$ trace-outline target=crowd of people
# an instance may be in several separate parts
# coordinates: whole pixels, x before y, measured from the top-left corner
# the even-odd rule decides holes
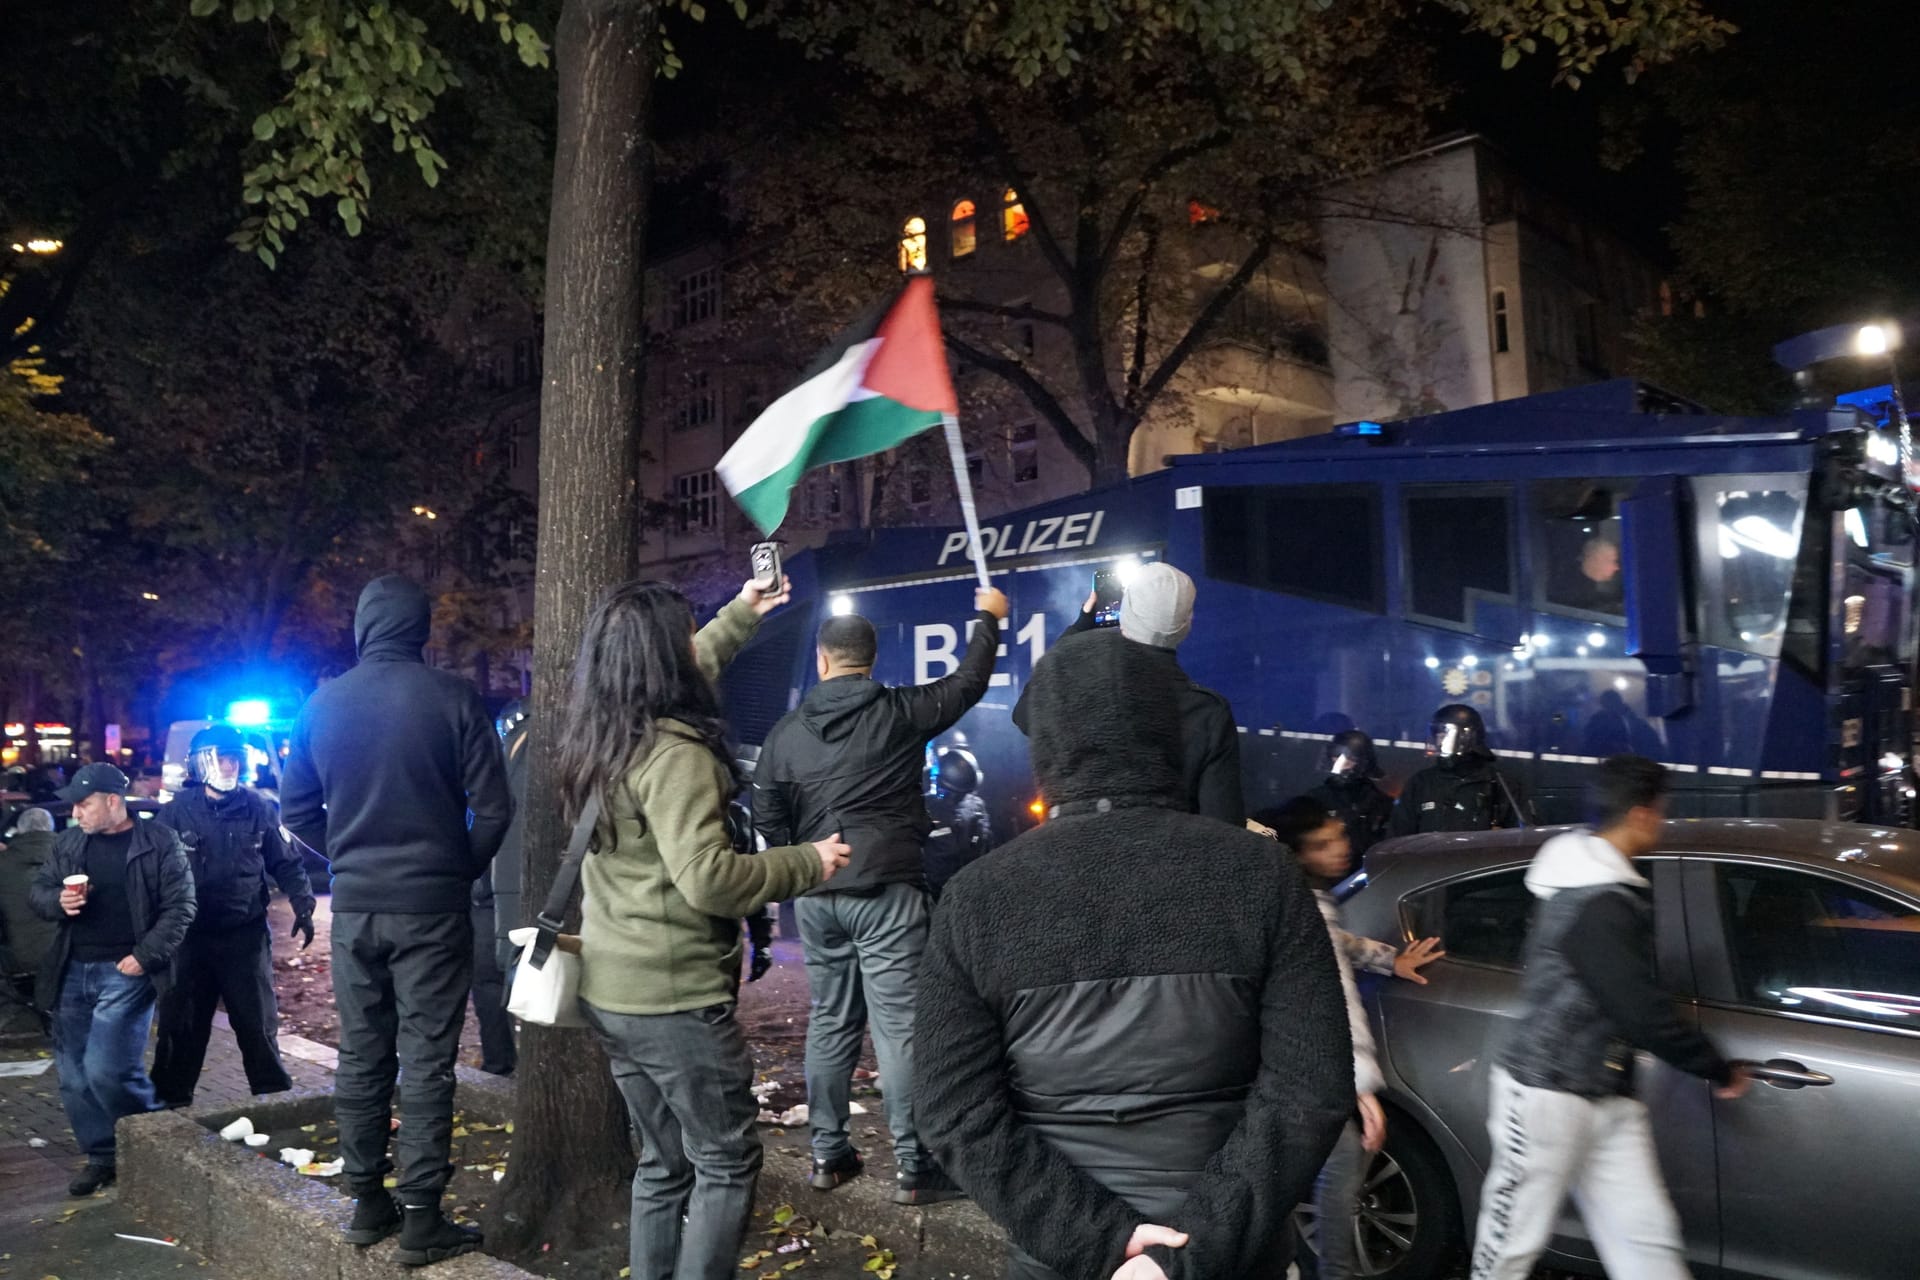
[[[1398,947],[1345,932],[1331,889],[1370,845],[1391,835],[1529,824],[1526,792],[1501,770],[1471,706],[1435,713],[1430,765],[1390,798],[1368,736],[1351,730],[1328,742],[1318,785],[1282,806],[1246,814],[1232,709],[1182,671],[1176,652],[1192,626],[1194,583],[1172,565],[1151,564],[1126,588],[1117,628],[1095,626],[1093,604],[1036,668],[1016,709],[1048,820],[991,852],[977,762],[962,745],[938,751],[930,795],[924,761],[989,687],[1009,603],[998,589],[979,589],[969,650],[947,678],[913,688],[876,682],[880,637],[864,617],[832,617],[817,635],[817,681],[769,734],[748,778],[731,743],[715,681],[790,587],[752,581],[703,628],[672,585],[634,582],[609,593],[587,619],[557,739],[559,808],[593,838],[581,870],[580,1012],[605,1051],[636,1136],[629,1268],[638,1280],[718,1280],[735,1272],[762,1162],[751,1054],[736,1014],[747,937],[753,979],[767,969],[766,907],[793,900],[812,998],[804,1060],[814,1189],[828,1194],[866,1173],[849,1131],[852,1081],[866,1031],[872,1031],[901,1205],[972,1199],[1007,1231],[1010,1278],[1281,1277],[1296,1203],[1317,1202],[1319,1276],[1353,1275],[1351,1216],[1368,1156],[1386,1140],[1383,1082],[1355,972],[1421,984],[1440,939]],[[120,770],[90,764],[64,789],[76,826],[49,842],[29,896],[52,931],[38,997],[53,1014],[63,1101],[87,1159],[75,1195],[112,1182],[116,1119],[192,1099],[215,1002],[225,1001],[254,1091],[288,1087],[276,1050],[263,884],[273,879],[294,905],[296,934],[312,942],[313,891],[279,824],[332,864],[332,971],[341,1032],[335,1098],[354,1245],[397,1236],[400,1261],[423,1266],[479,1248],[480,1233],[445,1216],[456,1051],[469,994],[493,1008],[489,1069],[514,1069],[489,913],[519,914],[516,807],[525,805],[525,723],[495,724],[475,688],[423,663],[431,609],[419,586],[395,575],[369,583],[355,613],[359,665],[310,697],[293,730],[279,817],[237,781],[235,746],[216,729],[195,740],[194,786],[150,822],[132,821]],[[1494,1161],[1475,1238],[1475,1280],[1525,1276],[1571,1194],[1615,1275],[1687,1274],[1632,1074],[1641,1047],[1737,1096],[1746,1078],[1673,1014],[1654,980],[1647,883],[1632,867],[1658,836],[1667,779],[1659,764],[1625,755],[1600,765],[1593,825],[1546,841],[1527,880],[1541,904],[1529,937],[1523,1011],[1492,1072]],[[161,1032],[150,1077],[140,1059],[157,1003]],[[390,1125],[396,1082],[408,1123]]]

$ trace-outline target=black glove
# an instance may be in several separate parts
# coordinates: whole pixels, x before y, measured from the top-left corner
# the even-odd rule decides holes
[[[299,936],[303,938],[301,949],[306,950],[312,945],[315,935],[313,917],[316,904],[313,899],[302,899],[294,903],[295,917],[290,937]]]
[[[770,970],[773,964],[773,958],[771,950],[756,946],[752,950],[749,977],[749,982],[757,982]]]

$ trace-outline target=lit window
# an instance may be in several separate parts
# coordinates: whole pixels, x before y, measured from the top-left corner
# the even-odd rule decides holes
[[[1507,295],[1503,288],[1493,292],[1493,319],[1495,352],[1506,353],[1510,351],[1509,321]]]
[[[1003,195],[1003,238],[1010,243],[1023,237],[1030,228],[1030,221],[1017,193],[1013,188],[1007,188]]]
[[[698,370],[687,375],[682,397],[676,407],[674,430],[683,431],[708,426],[717,420],[719,395],[708,370]]]
[[[976,207],[972,200],[961,200],[954,205],[951,215],[951,256],[956,259],[972,255],[976,248]]]
[[[675,514],[678,531],[682,533],[710,532],[716,527],[718,519],[718,505],[714,471],[708,470],[677,477],[674,483]]]
[[[721,286],[720,270],[717,266],[704,268],[679,277],[674,283],[673,306],[673,326],[678,328],[699,324],[719,315]]]
[[[1040,473],[1039,466],[1037,424],[1030,421],[1014,425],[1009,432],[1009,457],[1011,474],[1014,484],[1024,484],[1037,481]]]
[[[912,217],[904,224],[899,246],[899,267],[902,272],[925,271],[928,266],[928,247],[927,226],[924,218]]]
[[[1218,221],[1222,215],[1218,209],[1205,204],[1197,199],[1189,199],[1188,212],[1190,225],[1197,226]]]

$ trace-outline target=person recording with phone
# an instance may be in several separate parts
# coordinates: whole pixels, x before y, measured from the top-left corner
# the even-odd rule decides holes
[[[1240,827],[1247,817],[1242,787],[1239,734],[1231,707],[1223,696],[1194,682],[1181,667],[1175,652],[1191,631],[1196,589],[1189,575],[1163,562],[1153,562],[1135,569],[1123,590],[1117,571],[1096,573],[1093,588],[1080,614],[1060,639],[1087,631],[1110,629],[1154,655],[1153,669],[1173,687],[1178,702],[1183,776],[1190,810]],[[1051,653],[1035,669],[1013,711],[1014,725],[1029,736],[1029,704],[1034,688],[1048,676]]]
[[[955,1199],[961,1194],[921,1145],[912,1107],[913,1009],[930,922],[924,846],[932,827],[921,786],[926,744],[950,729],[988,690],[1009,605],[1005,594],[989,586],[974,592],[975,621],[967,652],[951,675],[916,687],[890,687],[873,680],[879,641],[873,623],[860,616],[832,617],[818,632],[817,685],[768,733],[754,777],[754,821],[770,846],[841,830],[855,852],[845,873],[795,902],[812,998],[805,1055],[815,1190],[830,1191],[863,1172],[864,1164],[848,1138],[852,1078],[870,1016],[880,1080],[898,1168],[894,1202],[912,1205]]]

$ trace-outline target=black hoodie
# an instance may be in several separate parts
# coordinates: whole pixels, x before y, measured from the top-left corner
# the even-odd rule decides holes
[[[981,611],[966,653],[954,672],[940,680],[916,687],[888,687],[864,675],[841,676],[819,683],[768,734],[754,772],[753,803],[755,825],[772,848],[814,841],[840,832],[852,851],[848,866],[810,893],[870,891],[891,883],[925,883],[922,845],[931,828],[924,801],[922,777],[925,743],[949,729],[987,692],[999,643],[998,620]]]
[[[954,1177],[1024,1252],[1065,1277],[1107,1280],[1119,1267],[1132,1228],[1149,1221],[1191,1233],[1187,1247],[1149,1251],[1172,1280],[1271,1276],[1278,1242],[1355,1102],[1352,1054],[1341,984],[1320,910],[1293,860],[1274,857],[1271,841],[1187,811],[1177,694],[1146,647],[1099,635],[1067,637],[1055,650],[1051,678],[1032,687],[1033,768],[1052,817],[962,870],[946,885],[921,971],[915,1022],[914,1106],[922,1134]]]
[[[422,589],[401,575],[389,575],[368,583],[359,600],[354,629],[360,662],[351,672],[316,689],[297,717],[281,792],[283,821],[304,843],[324,851],[332,866],[334,912],[468,913],[472,882],[487,868],[505,833],[512,810],[500,745],[481,695],[465,679],[424,665],[422,654],[430,629],[430,603]]]

